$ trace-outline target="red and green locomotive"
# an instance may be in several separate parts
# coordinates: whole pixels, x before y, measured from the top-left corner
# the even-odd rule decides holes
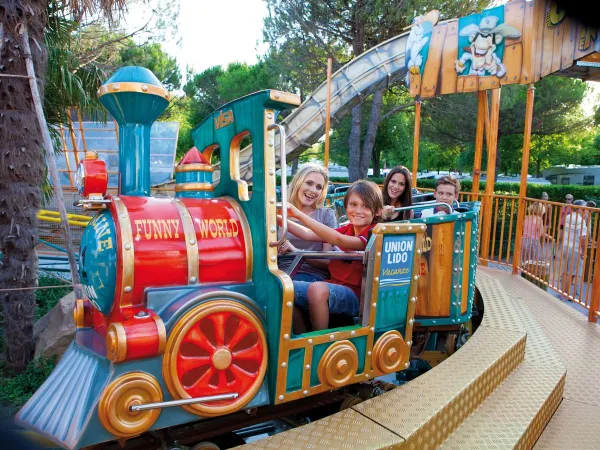
[[[195,146],[176,166],[175,198],[155,198],[150,195],[150,127],[168,105],[168,93],[149,70],[127,66],[114,74],[98,91],[99,99],[119,124],[119,194],[106,196],[106,172],[102,162],[90,155],[78,169],[83,208],[99,210],[82,235],[79,270],[88,298],[78,299],[74,312],[76,327],[75,339],[52,374],[17,415],[17,421],[64,447],[72,449],[137,436],[147,432],[269,405],[273,407],[409,368],[413,343],[420,336],[427,339],[457,336],[472,315],[476,256],[478,203],[463,204],[449,215],[377,225],[364,253],[334,257],[361,259],[364,265],[360,315],[342,326],[295,336],[292,330],[294,292],[291,277],[277,267],[276,130],[280,135],[281,161],[285,161],[285,138],[282,126],[275,123],[280,111],[299,106],[299,96],[272,90],[254,93],[221,107],[192,131]],[[252,138],[252,190],[240,176],[240,146],[247,135]],[[211,156],[218,149],[220,156],[220,180],[213,186]]]

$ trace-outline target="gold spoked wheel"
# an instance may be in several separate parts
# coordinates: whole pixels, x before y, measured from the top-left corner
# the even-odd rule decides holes
[[[216,416],[231,413],[244,407],[255,395],[261,387],[266,372],[267,358],[267,345],[262,324],[253,312],[246,306],[230,300],[216,299],[198,305],[185,314],[175,325],[168,339],[163,361],[163,375],[168,389],[174,399],[182,399],[233,393],[237,393],[238,397],[234,399],[181,406],[192,413],[204,416]]]
[[[373,349],[373,363],[377,370],[384,373],[391,373],[402,369],[408,354],[406,345],[400,333],[394,329],[383,334],[377,341]]]
[[[136,436],[144,432],[153,425],[160,413],[161,409],[155,409],[135,412],[129,411],[131,406],[163,401],[162,391],[158,382],[152,375],[142,372],[132,372],[119,377],[108,386],[102,395],[98,408],[98,413],[101,423],[109,433],[121,437],[129,437]]]
[[[325,352],[321,358],[318,368],[318,377],[321,383],[334,387],[341,387],[347,384],[354,376],[358,368],[358,354],[354,345],[349,340],[344,340],[332,344]]]

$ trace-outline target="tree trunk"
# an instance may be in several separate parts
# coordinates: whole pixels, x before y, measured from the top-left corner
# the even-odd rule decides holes
[[[361,178],[360,166],[361,150],[361,129],[362,109],[362,105],[358,103],[352,110],[351,117],[352,115],[352,122],[351,131],[348,140],[349,149],[348,168],[349,181],[352,182]]]
[[[34,248],[37,242],[37,214],[41,201],[41,188],[44,172],[44,162],[42,144],[42,134],[37,119],[20,42],[24,24],[28,23],[31,50],[40,92],[43,96],[43,81],[46,65],[46,48],[44,44],[44,32],[46,17],[46,2],[22,1],[4,2],[0,14],[0,64],[3,68],[3,75],[18,75],[18,77],[0,77],[0,250],[3,254],[0,275],[0,288],[16,290],[3,292],[0,297],[4,316],[5,371],[18,373],[23,371],[34,353],[33,329],[35,314],[35,290],[18,290],[37,286],[37,259]]]
[[[351,115],[352,116],[351,129],[348,141],[349,147],[348,170],[349,181],[352,182],[361,178],[361,145],[362,123],[362,102],[353,107]],[[353,53],[355,57],[364,52],[364,21],[361,17],[361,11],[363,4],[363,0],[357,0],[353,12],[353,19],[351,29],[353,38],[352,43]]]
[[[381,151],[378,149],[374,149],[372,156],[373,170],[373,177],[377,177],[376,178],[380,177],[380,169],[381,171],[380,163]]]
[[[369,166],[372,158],[376,135],[381,113],[381,109],[383,101],[383,96],[386,89],[383,88],[376,91],[373,96],[369,121],[361,151],[360,163],[361,177],[367,177]]]
[[[293,177],[297,172],[299,163],[299,159],[298,157],[294,159],[293,158],[292,162],[291,173]]]
[[[536,160],[536,177],[538,177],[539,178],[540,176],[541,160]]]

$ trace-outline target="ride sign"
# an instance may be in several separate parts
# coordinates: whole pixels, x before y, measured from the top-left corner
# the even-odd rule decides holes
[[[388,235],[384,238],[381,265],[381,270],[379,286],[381,287],[402,286],[410,284],[414,255],[415,239],[415,235]]]

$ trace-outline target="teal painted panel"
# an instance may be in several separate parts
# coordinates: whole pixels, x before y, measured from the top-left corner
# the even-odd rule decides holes
[[[302,378],[304,367],[304,359],[305,351],[304,347],[299,349],[294,349],[290,350],[289,357],[287,364],[287,370],[286,391],[287,393],[300,390],[302,386]]]
[[[117,262],[117,241],[114,221],[109,211],[105,210],[95,216],[86,227],[83,232],[80,244],[79,263],[79,275],[88,297],[92,304],[105,315],[112,310],[116,284]]]
[[[377,331],[401,327],[404,328],[407,312],[407,308],[413,269],[416,239],[414,233],[405,235],[385,235],[383,239],[381,263],[379,278],[379,290],[376,311],[376,318],[375,327]]]
[[[268,175],[265,169],[266,163],[265,152],[274,152],[274,147],[267,147],[265,141],[265,110],[273,109],[273,117],[277,117],[278,111],[294,105],[270,101],[270,91],[261,91],[239,99],[226,105],[215,111],[192,131],[194,145],[201,151],[210,145],[217,144],[220,150],[222,168],[219,182],[215,189],[214,196],[230,196],[238,201],[247,218],[252,237],[253,259],[252,281],[255,287],[253,298],[267,314],[267,344],[269,349],[268,368],[269,390],[272,402],[274,402],[279,347],[282,306],[282,287],[279,281],[268,269],[266,236],[269,234],[267,228],[268,219],[275,219],[267,216],[265,193],[268,189],[274,193],[276,180],[274,175]],[[248,201],[239,201],[237,183],[231,180],[230,163],[230,151],[232,139],[237,135],[246,131],[250,133],[252,140],[252,195]],[[220,119],[226,116],[231,119],[225,122]],[[291,329],[282,331],[292,336]]]

